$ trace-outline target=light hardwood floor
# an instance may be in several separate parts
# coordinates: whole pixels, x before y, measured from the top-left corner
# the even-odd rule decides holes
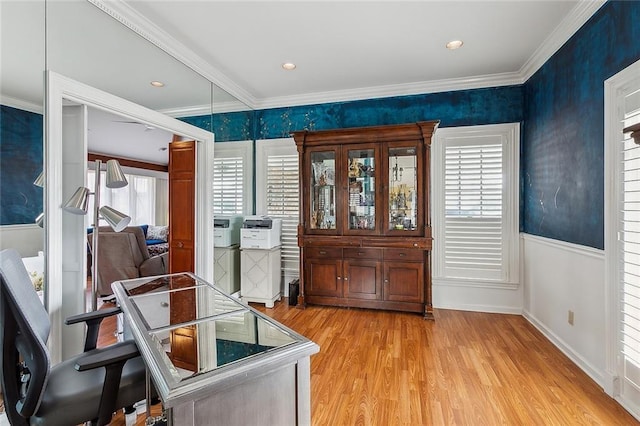
[[[635,425],[640,424],[521,316],[442,310],[435,310],[435,321],[428,321],[417,315],[391,312],[311,306],[301,310],[280,302],[271,310],[254,304],[258,309],[319,344],[320,352],[311,358],[312,425],[612,425]],[[118,415],[111,424],[124,425],[123,417]],[[106,332],[100,340],[106,343],[110,337]],[[144,425],[144,419],[140,415],[137,425]]]

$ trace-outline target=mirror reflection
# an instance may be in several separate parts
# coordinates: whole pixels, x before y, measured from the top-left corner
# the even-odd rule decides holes
[[[44,280],[44,230],[35,223],[45,224],[42,219],[44,190],[42,186],[35,185],[34,180],[43,172],[43,128],[42,103],[44,87],[43,72],[45,68],[45,1],[1,2],[0,8],[0,160],[0,249],[12,247],[21,254],[36,290],[42,291]]]
[[[0,249],[13,246],[26,258],[32,258],[47,294],[45,234],[34,222],[44,210],[45,192],[61,189],[36,187],[33,182],[44,167],[43,123],[44,119],[44,69],[48,70],[162,113],[214,133],[216,141],[253,140],[253,113],[248,107],[90,2],[30,1],[6,1],[1,4],[2,71],[0,75],[0,126],[2,133],[0,147],[2,166],[0,170]],[[69,99],[68,107],[86,108],[88,134],[85,158],[64,182],[63,195],[68,196],[79,186],[92,185],[95,160],[114,157],[131,161],[132,165],[123,168],[133,181],[155,179],[155,188],[146,192],[155,195],[155,201],[131,202],[131,192],[140,193],[140,186],[130,186],[137,191],[115,191],[110,195],[114,203],[130,203],[138,212],[127,211],[137,225],[166,226],[169,222],[167,203],[167,147],[171,141],[183,138],[170,129],[157,128],[145,121],[118,114],[119,111],[84,105],[77,99]],[[73,281],[84,287],[91,278],[86,271],[90,270],[91,256],[85,252],[86,230],[91,224],[90,218],[80,218],[74,227],[79,229],[72,238],[74,246],[83,247],[78,253]],[[75,304],[66,308],[69,312],[85,310],[74,305],[84,305],[84,297],[73,290]]]

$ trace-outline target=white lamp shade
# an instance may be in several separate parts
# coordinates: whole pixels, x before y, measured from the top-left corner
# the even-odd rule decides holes
[[[108,206],[102,206],[99,210],[101,216],[112,228],[116,232],[120,232],[130,223],[131,219],[130,217]]]
[[[121,188],[127,186],[128,182],[122,170],[120,165],[117,160],[107,160],[106,167],[106,187],[111,188]]]
[[[44,171],[42,171],[33,183],[35,185],[39,187],[44,187],[45,182],[44,179]]]
[[[79,187],[76,191],[63,207],[65,211],[78,215],[83,215],[87,213],[88,207],[88,199],[90,194],[90,190],[85,187]]]
[[[35,224],[42,228],[44,227],[44,219],[45,215],[43,211],[42,213],[39,214],[35,220]]]

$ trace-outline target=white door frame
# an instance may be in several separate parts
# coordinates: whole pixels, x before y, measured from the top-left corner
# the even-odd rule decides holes
[[[606,362],[604,378],[604,391],[615,399],[637,418],[640,414],[640,402],[636,401],[632,405],[621,396],[621,382],[619,362],[620,340],[620,281],[618,263],[618,211],[619,195],[621,191],[617,177],[620,173],[619,148],[622,135],[624,114],[624,98],[627,94],[628,85],[640,75],[640,60],[604,81],[604,168],[604,199],[605,203],[604,222],[605,252],[605,308]]]
[[[44,155],[46,184],[45,189],[45,276],[47,292],[45,303],[51,319],[51,331],[49,343],[52,363],[63,360],[63,313],[73,307],[63,306],[63,285],[75,285],[79,283],[64,283],[63,278],[69,279],[69,274],[62,274],[68,262],[78,258],[79,253],[64,253],[62,240],[69,237],[63,231],[63,193],[73,192],[78,185],[87,185],[83,182],[64,182],[62,173],[68,148],[63,139],[62,118],[63,100],[69,100],[73,102],[106,111],[180,135],[186,138],[196,140],[196,164],[195,273],[209,282],[213,282],[213,252],[212,171],[214,134],[207,131],[50,71],[45,71],[45,142]],[[86,236],[82,233],[71,237],[83,239],[64,246],[67,251],[70,245],[83,251]],[[75,278],[84,284],[86,279],[76,267]],[[84,305],[75,307],[76,313],[84,312]],[[74,342],[79,352],[82,347],[82,342]],[[85,143],[84,154],[86,159],[87,148]],[[71,189],[63,185],[74,185]],[[70,349],[65,348],[64,354]]]

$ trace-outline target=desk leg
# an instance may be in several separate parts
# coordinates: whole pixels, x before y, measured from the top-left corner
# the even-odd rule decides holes
[[[310,401],[311,397],[310,382],[310,356],[298,359],[296,367],[297,417],[297,425],[302,426],[307,426],[311,425],[311,405]]]
[[[148,368],[145,367],[145,378],[146,400],[146,416],[148,420],[151,416],[151,398],[152,400],[151,383],[150,374]]]

